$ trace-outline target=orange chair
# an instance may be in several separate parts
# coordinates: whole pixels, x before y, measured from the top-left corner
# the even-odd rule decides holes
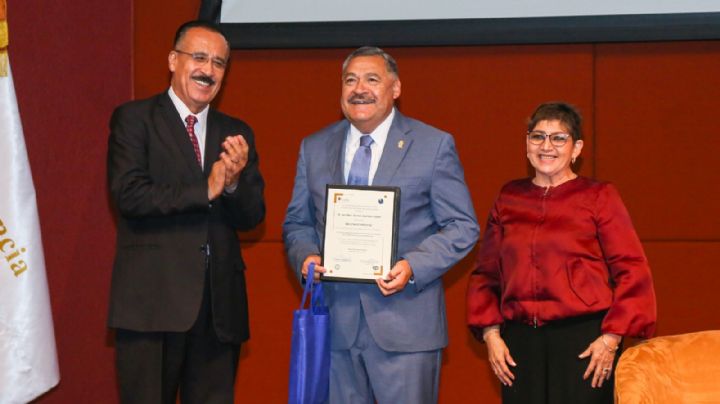
[[[652,403],[669,404],[720,404],[720,330],[652,338],[625,351],[619,359],[615,375],[615,404],[648,404]]]

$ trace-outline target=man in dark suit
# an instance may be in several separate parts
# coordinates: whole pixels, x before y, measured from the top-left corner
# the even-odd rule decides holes
[[[108,158],[108,179],[112,197],[117,209],[117,249],[113,268],[108,325],[116,329],[116,361],[121,401],[125,403],[174,403],[179,392],[182,403],[232,403],[240,344],[249,338],[244,268],[236,230],[250,230],[264,219],[263,180],[258,170],[258,161],[252,129],[243,122],[208,107],[220,89],[229,59],[229,45],[216,25],[195,21],[184,24],[178,29],[168,62],[172,76],[169,90],[148,99],[127,103],[117,108],[111,119]]]
[[[394,108],[394,101],[400,96],[401,86],[395,60],[379,48],[363,47],[350,54],[343,64],[341,106],[346,118],[304,139],[300,149],[292,199],[288,207],[283,228],[284,240],[290,262],[298,277],[306,277],[309,262],[319,265],[325,219],[325,185],[331,184],[398,186],[401,190],[397,260],[386,280],[377,279],[375,284],[329,282],[324,285],[331,318],[331,344],[330,403],[422,404],[437,402],[442,350],[448,342],[442,275],[470,251],[477,241],[479,229],[461,165],[451,135],[402,114]]]

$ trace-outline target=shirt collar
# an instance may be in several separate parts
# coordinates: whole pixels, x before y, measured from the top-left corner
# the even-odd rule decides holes
[[[369,134],[380,150],[382,150],[386,141],[391,126],[395,115],[395,109],[394,106],[390,113],[380,125],[379,125]],[[350,144],[359,143],[359,140],[364,134],[358,130],[353,124],[350,125],[349,140]]]
[[[168,92],[168,94],[176,109],[184,124],[185,118],[189,115],[193,115],[197,117],[199,122],[202,127],[204,127],[206,122],[209,109],[209,105],[204,108],[203,110],[198,113],[192,113],[189,109],[185,104],[177,95],[174,91],[170,85]]]

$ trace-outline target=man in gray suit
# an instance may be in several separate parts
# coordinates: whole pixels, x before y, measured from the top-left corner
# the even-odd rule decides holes
[[[396,62],[390,55],[376,47],[362,47],[350,54],[343,64],[341,107],[346,118],[304,139],[300,150],[292,199],[288,207],[283,228],[283,236],[289,260],[299,279],[307,276],[308,265],[314,261],[320,274],[326,271],[320,264],[324,221],[326,184],[351,184],[401,187],[397,260],[386,280],[377,279],[376,284],[337,282],[326,283],[325,288],[331,319],[331,358],[330,403],[433,403],[437,401],[442,348],[448,343],[442,275],[469,252],[477,241],[479,229],[452,136],[416,120],[403,116],[394,106],[394,100],[400,96],[401,88]]]

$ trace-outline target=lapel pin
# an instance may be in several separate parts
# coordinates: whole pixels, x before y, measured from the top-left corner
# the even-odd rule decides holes
[[[402,149],[404,145],[404,141],[402,140],[400,140],[397,145],[399,149]]]

